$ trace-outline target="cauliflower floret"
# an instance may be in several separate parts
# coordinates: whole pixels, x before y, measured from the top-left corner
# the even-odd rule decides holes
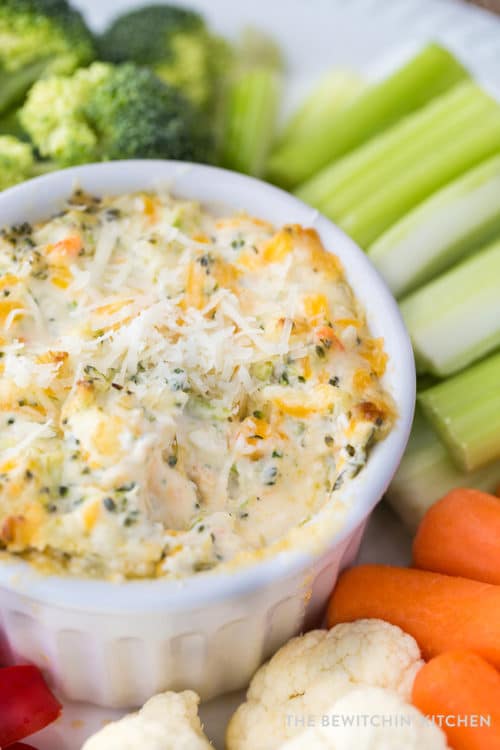
[[[434,724],[428,720],[414,707],[408,704],[395,692],[377,687],[361,687],[353,690],[333,704],[323,717],[319,717],[317,726],[306,730],[280,746],[280,750],[402,750],[446,750],[447,744],[444,733]]]
[[[82,750],[136,750],[140,748],[146,750],[214,750],[203,732],[197,712],[199,698],[192,690],[180,693],[168,692],[155,696],[148,701],[139,712],[128,715],[118,721],[109,724],[86,741]]]
[[[418,646],[414,639],[397,627],[383,621],[372,619],[340,624],[329,630],[316,630],[291,640],[266,664],[256,672],[247,693],[247,702],[241,705],[231,719],[226,736],[227,750],[275,750],[286,740],[302,731],[309,717],[324,713],[334,702],[358,686],[376,686],[393,690],[404,699],[409,699],[415,675],[423,664]]]

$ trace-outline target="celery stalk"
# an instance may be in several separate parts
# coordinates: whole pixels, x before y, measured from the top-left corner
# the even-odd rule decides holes
[[[230,86],[227,93],[222,138],[222,148],[220,156],[220,163],[224,167],[255,176],[261,176],[265,168],[268,153],[271,146],[274,134],[280,87],[279,76],[275,70],[265,67],[259,67],[242,72]]]
[[[469,128],[461,135],[435,151],[431,151],[428,156],[384,185],[378,190],[345,215],[336,217],[338,224],[364,248],[368,247],[385,231],[405,214],[435,191],[477,164],[500,150],[500,107],[494,113],[480,119],[474,128]],[[327,206],[322,208],[327,216],[334,216],[336,212]]]
[[[462,137],[463,133],[474,129],[478,123],[498,110],[498,104],[473,84],[462,84],[443,96],[435,100],[368,144],[374,144],[378,140],[381,147],[376,161],[372,158],[369,168],[364,168],[358,164],[358,174],[336,188],[319,206],[325,208],[331,216],[341,217],[350,212],[378,191],[381,185],[387,185],[401,174],[415,167],[431,153],[446,147],[449,142]],[[362,146],[358,151],[364,151],[368,146]],[[356,157],[357,150],[351,156]]]
[[[297,149],[308,148],[310,138],[321,137],[322,130],[330,124],[332,118],[361,92],[365,85],[362,78],[354,72],[334,69],[324,75],[289,120],[278,140],[276,149]]]
[[[401,311],[412,340],[419,371],[430,372],[439,376],[447,376],[463,368],[492,351],[500,344],[500,241],[497,241],[461,263],[401,301]]]
[[[395,296],[399,297],[412,291],[466,256],[500,232],[500,156],[495,156],[467,173],[433,195],[393,226],[368,248],[369,257],[386,281]]]
[[[285,145],[274,153],[269,162],[268,172],[271,180],[285,187],[293,187],[308,179],[325,166],[388,127],[409,113],[414,111],[458,82],[468,77],[468,73],[450,52],[436,44],[429,44],[417,55],[385,80],[371,86],[357,97],[326,124],[316,138],[311,140],[298,150]]]
[[[414,169],[426,158],[431,150],[439,150],[446,147],[450,141],[461,137],[464,131],[474,128],[477,122],[490,114],[486,107],[476,106],[475,108],[465,109],[452,121],[443,123],[437,128],[429,131],[424,137],[416,141],[408,148],[394,156],[394,158],[365,175],[362,181],[350,185],[345,189],[328,204],[338,217],[343,217],[356,210],[357,206],[364,201],[369,200],[379,189],[381,185],[389,184],[407,170]]]
[[[299,186],[296,193],[299,198],[320,209],[331,202],[336,207],[336,201],[347,191],[357,190],[362,192],[370,175],[377,175],[384,171],[388,174],[398,174],[398,167],[392,167],[396,161],[403,162],[412,151],[422,143],[424,152],[428,150],[435,133],[445,131],[457,122],[459,129],[464,119],[477,113],[484,105],[493,106],[491,101],[473,82],[466,82],[457,85],[439,97],[433,100],[417,112],[412,114],[358,148],[354,151],[321,171],[310,180]],[[368,194],[373,190],[370,184]]]
[[[255,176],[261,176],[264,171],[270,149],[274,139],[281,84],[283,63],[280,50],[273,39],[251,27],[247,27],[243,32],[237,46],[237,55],[233,67],[228,73],[218,107],[216,119],[216,128],[218,139],[218,163],[222,166]]]
[[[447,447],[457,466],[464,471],[473,471],[500,459],[500,351],[487,359],[418,395],[418,401],[426,416]],[[460,328],[454,334],[460,336]]]
[[[381,185],[387,185],[406,171],[416,168],[431,153],[447,146],[450,142],[461,138],[464,132],[471,131],[485,118],[499,111],[499,105],[478,88],[476,88],[475,96],[450,118],[444,118],[436,123],[434,127],[423,128],[418,136],[411,139],[403,148],[399,148],[386,159],[351,182],[329,200],[327,206],[338,218],[356,210],[357,206],[377,192]],[[433,106],[435,102],[407,119],[409,120],[420,120],[426,109]],[[392,130],[398,130],[400,126],[396,125]]]
[[[417,394],[435,385],[441,381],[441,379],[429,373],[423,374],[417,374]]]
[[[429,508],[439,499],[455,487],[470,487],[488,492],[494,491],[500,481],[500,461],[496,461],[478,470],[468,473],[463,472],[456,468],[445,447],[419,409],[417,409],[412,430],[405,454],[398,470],[386,494],[386,498],[412,534]]]

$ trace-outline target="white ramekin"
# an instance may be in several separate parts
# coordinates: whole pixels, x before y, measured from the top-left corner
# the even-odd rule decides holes
[[[141,704],[155,692],[165,689],[195,689],[205,699],[245,686],[260,663],[288,639],[319,619],[340,569],[351,563],[357,552],[368,516],[383,494],[401,459],[410,429],[415,397],[414,363],[411,346],[394,299],[362,251],[334,225],[294,197],[260,181],[212,167],[160,161],[132,161],[90,165],[61,171],[28,182],[0,194],[0,226],[46,218],[57,211],[76,185],[98,196],[170,185],[176,196],[247,212],[277,224],[298,223],[316,228],[327,248],[339,255],[355,293],[365,308],[373,335],[384,337],[389,359],[385,383],[397,404],[399,418],[388,438],[375,447],[365,468],[348,486],[343,496],[345,515],[327,506],[292,543],[279,545],[276,551],[229,570],[202,573],[183,581],[158,580],[123,584],[39,575],[26,563],[5,559],[0,564],[0,634],[13,659],[33,662],[45,669],[54,686],[70,699],[117,707],[131,707]]]

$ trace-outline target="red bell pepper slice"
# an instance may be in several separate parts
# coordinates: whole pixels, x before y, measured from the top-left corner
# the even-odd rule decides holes
[[[40,730],[57,719],[61,712],[62,708],[47,686],[41,672],[37,667],[29,665],[21,665],[0,669],[0,747],[5,748]]]
[[[37,750],[31,745],[30,745],[23,743],[17,743],[17,742],[5,749],[8,750]]]

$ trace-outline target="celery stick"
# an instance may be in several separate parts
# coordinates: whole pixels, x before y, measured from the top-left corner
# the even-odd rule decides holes
[[[396,148],[390,156],[364,172],[335,193],[330,199],[328,203],[331,212],[340,217],[347,214],[378,191],[381,185],[389,184],[391,180],[396,179],[407,170],[415,168],[431,153],[447,146],[451,141],[461,138],[464,132],[471,131],[485,118],[500,110],[498,104],[477,87],[470,87],[476,89],[474,97],[448,118],[443,118],[432,127],[423,128],[402,147]],[[435,103],[440,103],[441,96],[425,108],[407,118],[407,122],[413,120],[420,122],[427,109],[434,108]],[[401,124],[397,124],[387,134],[393,133],[396,137]]]
[[[500,482],[500,461],[496,461],[478,470],[468,473],[458,470],[449,456],[447,450],[419,409],[417,409],[412,430],[405,454],[398,470],[386,494],[386,498],[412,534],[429,508],[439,499],[455,487],[470,487],[488,492],[493,492]]]
[[[457,466],[464,471],[473,471],[493,461],[500,459],[500,352],[497,353],[449,379],[432,387],[418,395],[418,401],[428,419],[447,447]],[[460,328],[454,334],[460,336]]]
[[[500,344],[500,241],[496,241],[401,301],[400,308],[411,338],[420,372],[430,372],[439,376],[447,376],[463,368],[492,351]]]
[[[391,125],[407,114],[417,109],[469,75],[451,53],[436,44],[429,44],[417,55],[385,80],[371,86],[345,108],[341,110],[319,134],[298,150],[285,146],[275,152],[269,162],[269,178],[284,187],[293,187],[308,179],[323,167],[347,153],[362,143]]]
[[[281,90],[283,64],[280,50],[273,39],[252,27],[247,27],[243,32],[236,48],[237,55],[232,69],[227,75],[216,117],[216,128],[218,139],[218,161],[221,166],[255,176],[261,176],[264,170],[268,155],[274,139],[278,107]]]
[[[279,76],[275,70],[265,67],[258,67],[242,72],[228,89],[224,118],[220,162],[224,167],[255,176],[262,176],[268,153],[271,146],[274,134],[280,88]]]
[[[500,150],[500,108],[493,113],[479,120],[476,126],[468,129],[460,136],[435,152],[431,151],[427,157],[389,182],[347,214],[335,217],[335,211],[324,205],[323,210],[326,215],[336,218],[338,224],[365,249],[402,216],[435,191],[477,164]]]
[[[399,297],[413,290],[443,271],[500,233],[500,156],[495,156],[464,175],[432,196],[393,226],[368,248],[369,257],[386,281],[395,296]]]
[[[424,374],[418,374],[417,379],[417,393],[419,393],[442,381],[436,376],[431,374],[426,373]]]
[[[321,171],[310,180],[297,188],[296,193],[302,200],[318,208],[326,205],[354,185],[362,189],[367,176],[385,168],[390,171],[395,160],[404,156],[417,144],[424,142],[426,148],[435,131],[448,127],[455,121],[461,122],[464,116],[468,117],[471,111],[475,114],[487,101],[490,106],[491,102],[477,85],[471,82],[465,82],[455,86],[429,103],[418,111],[406,117],[386,131],[370,140],[351,153]]]
[[[278,140],[277,148],[299,149],[308,147],[310,138],[321,137],[322,130],[330,124],[332,117],[358,95],[364,87],[363,79],[357,74],[351,71],[333,69],[325,74],[290,119]]]

